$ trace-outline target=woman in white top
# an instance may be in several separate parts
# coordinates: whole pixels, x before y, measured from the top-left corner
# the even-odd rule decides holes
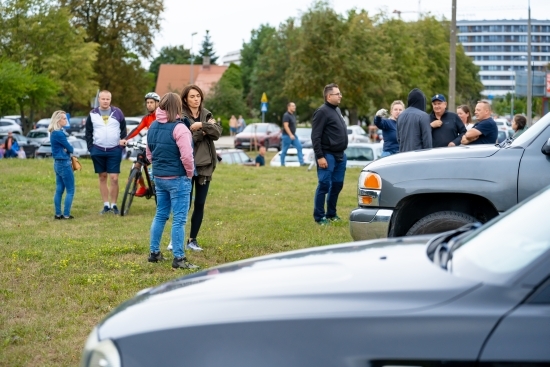
[[[461,120],[464,124],[467,130],[471,129],[474,125],[472,121],[471,114],[469,107],[466,105],[461,105],[457,107],[457,114]]]

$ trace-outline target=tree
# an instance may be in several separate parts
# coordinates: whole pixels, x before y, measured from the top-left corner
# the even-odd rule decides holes
[[[197,64],[202,64],[203,62],[204,57],[206,56],[210,57],[210,64],[216,64],[218,57],[215,55],[213,42],[212,42],[209,34],[209,30],[206,30],[206,33],[204,39],[202,43],[202,47],[200,51],[198,56],[193,56],[194,58],[194,63]]]
[[[86,41],[99,44],[98,57],[95,66],[99,88],[110,90],[113,94],[113,102],[127,114],[135,114],[143,111],[143,97],[154,85],[153,76],[142,67],[139,57],[149,58],[153,45],[154,36],[160,31],[161,14],[164,9],[164,0],[143,0],[125,1],[103,0],[99,1],[79,0],[59,0],[60,4],[69,8],[73,16],[72,21],[74,25],[85,30],[86,34]]]
[[[215,116],[222,116],[226,118],[232,115],[246,115],[247,108],[242,97],[242,77],[240,67],[234,64],[230,64],[228,68],[206,98],[205,103]]]
[[[158,72],[161,64],[190,64],[191,59],[191,55],[190,50],[185,48],[182,44],[178,46],[170,46],[162,47],[158,56],[154,58],[150,65],[149,70],[154,76],[154,80],[156,81],[158,76]]]
[[[251,38],[249,42],[243,44],[240,54],[241,56],[241,61],[240,66],[242,73],[243,95],[245,98],[249,95],[251,88],[251,81],[252,75],[256,67],[257,61],[261,53],[261,46],[264,39],[268,39],[274,36],[276,29],[268,25],[261,25],[258,30],[251,30]],[[249,104],[249,108],[256,107]]]
[[[18,108],[22,115],[28,109],[31,123],[35,112],[40,111],[47,114],[68,102],[83,103],[88,100],[90,91],[98,87],[94,79],[93,64],[95,62],[97,45],[93,43],[85,43],[84,33],[69,24],[70,14],[65,8],[60,8],[44,0],[8,0],[0,8],[0,16],[3,20],[0,26],[1,41],[1,55],[6,60],[22,65],[22,70],[28,77],[24,95],[17,98]]]

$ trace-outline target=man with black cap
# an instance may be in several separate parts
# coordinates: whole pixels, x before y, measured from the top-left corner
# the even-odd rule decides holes
[[[450,112],[446,110],[447,105],[445,97],[443,94],[437,94],[431,98],[433,111],[430,115],[432,131],[432,140],[434,148],[439,147],[455,146],[460,145],[461,138],[467,131],[463,123],[456,113]]]
[[[399,152],[404,152],[416,150],[432,148],[432,133],[430,123],[430,116],[425,112],[426,108],[426,97],[420,89],[416,88],[409,93],[407,103],[408,107],[400,114],[397,120],[397,138],[399,145]]]

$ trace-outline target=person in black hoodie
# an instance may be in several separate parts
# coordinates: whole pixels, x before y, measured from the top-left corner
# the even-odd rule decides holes
[[[325,103],[314,112],[312,122],[312,143],[317,163],[318,184],[315,195],[313,217],[317,224],[324,225],[342,220],[337,215],[336,209],[338,197],[343,185],[347,160],[344,152],[348,145],[347,125],[338,107],[342,98],[338,85],[332,83],[324,87],[324,95]],[[328,206],[325,213],[325,200]]]
[[[399,145],[399,151],[404,152],[416,150],[432,148],[432,129],[430,125],[430,116],[425,112],[426,108],[426,97],[420,89],[416,88],[409,93],[407,102],[408,106],[399,116],[397,120],[397,138]]]

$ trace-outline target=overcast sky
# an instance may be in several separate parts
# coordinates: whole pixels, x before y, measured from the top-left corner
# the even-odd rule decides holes
[[[277,26],[290,17],[297,18],[314,3],[310,0],[204,0],[200,1],[164,0],[165,8],[163,15],[162,30],[155,39],[154,57],[163,46],[174,46],[183,44],[187,48],[191,47],[192,33],[197,32],[193,39],[193,51],[196,52],[200,47],[205,35],[205,31],[209,30],[216,54],[219,58],[218,63],[220,65],[223,57],[229,52],[241,49],[243,42],[249,42],[251,30],[256,29],[262,24]],[[329,2],[336,11],[343,14],[351,8],[364,9],[373,14],[383,10],[392,13],[395,9],[400,11],[403,20],[417,20],[419,8],[422,13],[429,12],[438,17],[451,18],[451,0],[374,0],[333,0]],[[457,0],[457,18],[477,20],[482,19],[511,19],[528,18],[528,0]],[[530,0],[532,19],[550,19],[550,0]]]

